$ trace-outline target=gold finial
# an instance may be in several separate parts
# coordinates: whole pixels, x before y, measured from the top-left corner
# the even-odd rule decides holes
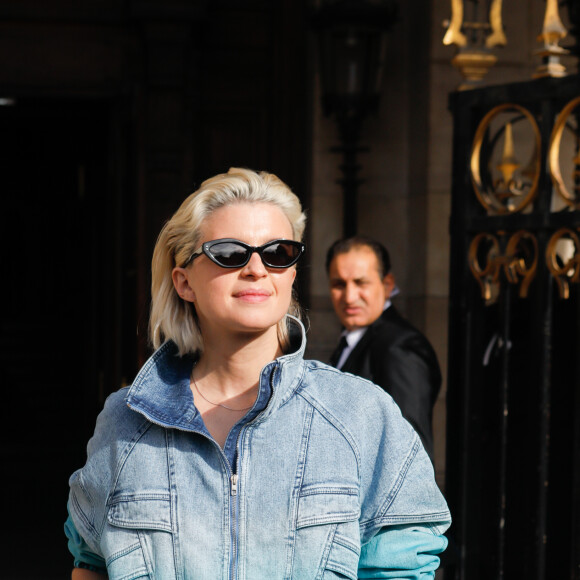
[[[502,8],[502,0],[493,0],[490,9],[489,18],[492,32],[486,39],[485,44],[488,49],[494,46],[504,46],[508,43],[503,28],[501,12]]]
[[[535,54],[541,58],[542,64],[538,66],[533,76],[534,78],[547,77],[562,77],[566,75],[566,67],[560,63],[560,57],[570,52],[557,44],[557,43],[567,35],[567,31],[562,22],[559,15],[557,0],[546,0],[546,8],[542,32],[537,38],[538,42],[543,43],[543,48],[536,51]]]
[[[546,9],[542,33],[538,37],[538,42],[544,42],[544,47],[554,46],[567,35],[567,31],[562,22],[559,15],[557,0],[546,0]]]
[[[508,122],[505,126],[505,135],[504,146],[501,163],[496,166],[498,170],[502,173],[504,183],[509,184],[512,182],[514,173],[520,166],[514,154],[514,144],[512,130],[512,124]]]
[[[455,45],[459,48],[451,63],[460,71],[465,80],[458,90],[473,88],[479,85],[489,70],[497,61],[497,57],[490,52],[491,47],[504,45],[507,43],[503,28],[501,15],[502,5],[502,0],[486,0],[489,7],[489,22],[479,20],[476,14],[473,21],[464,21],[465,0],[451,0],[451,9],[452,15],[450,21],[445,21],[444,25],[447,29],[443,39],[443,45]],[[478,7],[478,0],[466,0],[473,2],[476,13]]]
[[[452,14],[450,22],[443,40],[443,44],[446,45],[467,46],[467,37],[460,31],[463,24],[463,0],[451,0],[451,6]]]

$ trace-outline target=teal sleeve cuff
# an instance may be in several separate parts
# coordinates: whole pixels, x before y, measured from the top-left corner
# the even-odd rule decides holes
[[[74,559],[74,566],[78,568],[88,569],[106,575],[106,564],[104,559],[99,555],[91,551],[87,544],[77,530],[69,514],[64,526],[64,530],[68,540],[68,548]]]
[[[433,578],[440,562],[438,555],[446,549],[448,542],[447,538],[439,533],[437,526],[421,525],[412,525],[392,526],[383,528],[366,544],[362,546],[358,574],[358,579],[392,579],[427,580]]]

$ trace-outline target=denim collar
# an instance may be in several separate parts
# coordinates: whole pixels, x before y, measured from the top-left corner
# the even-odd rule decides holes
[[[151,421],[164,427],[180,429],[190,431],[198,430],[202,423],[194,403],[190,387],[190,377],[196,356],[191,354],[179,358],[177,346],[171,341],[167,341],[150,357],[139,372],[128,392],[126,400],[128,406]],[[306,344],[305,328],[299,320],[289,315],[290,353],[277,358],[262,369],[260,377],[260,392],[271,390],[270,400],[261,417],[265,417],[287,401],[300,385],[302,375],[303,357]]]

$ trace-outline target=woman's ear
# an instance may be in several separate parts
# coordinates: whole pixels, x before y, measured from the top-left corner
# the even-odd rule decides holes
[[[179,267],[175,267],[172,272],[172,278],[174,286],[179,296],[184,300],[190,302],[195,302],[195,294],[189,283],[188,273],[186,269]]]

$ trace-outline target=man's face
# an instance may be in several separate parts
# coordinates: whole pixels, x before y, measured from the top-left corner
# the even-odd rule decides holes
[[[358,328],[367,326],[374,322],[383,312],[384,304],[389,297],[394,287],[394,278],[392,274],[388,274],[382,279],[380,275],[378,259],[372,250],[364,246],[356,247],[345,253],[339,254],[330,262],[329,273],[330,295],[336,313],[345,328],[350,331]]]

